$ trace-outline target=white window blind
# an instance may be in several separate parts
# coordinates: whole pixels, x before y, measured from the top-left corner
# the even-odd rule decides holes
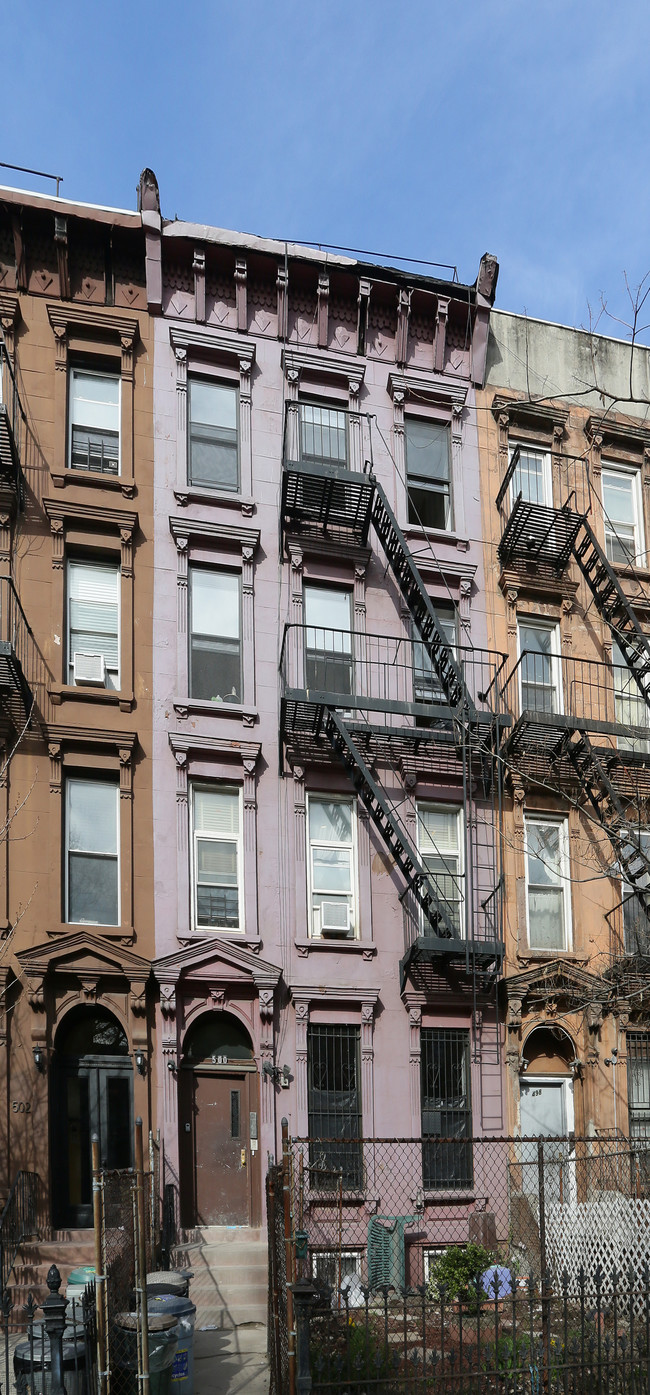
[[[103,656],[106,668],[106,685],[115,688],[119,687],[119,584],[120,572],[117,566],[72,561],[68,563],[67,577],[68,589],[68,647],[69,681],[74,682],[74,653]]]
[[[241,792],[236,789],[209,789],[197,787],[193,791],[194,884],[193,888],[194,920],[196,929],[241,929],[243,920],[241,898]]]
[[[463,932],[463,862],[461,841],[462,827],[460,811],[419,804],[417,810],[418,848],[425,868],[430,877],[431,886],[444,911],[447,918],[460,936]]]

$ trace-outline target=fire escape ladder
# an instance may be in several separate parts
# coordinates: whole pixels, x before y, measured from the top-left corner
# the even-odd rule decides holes
[[[615,751],[606,757],[595,751],[585,731],[572,730],[564,735],[554,755],[568,757],[593,808],[614,849],[623,879],[629,884],[646,915],[650,917],[650,864],[627,821],[625,807],[612,784],[609,775],[611,769],[619,760]]]
[[[634,610],[623,590],[616,574],[587,522],[583,519],[583,530],[574,544],[574,554],[580,570],[592,593],[601,614],[613,632],[627,664],[644,699],[650,708],[650,640],[642,630]]]
[[[470,722],[476,718],[476,710],[465,683],[461,669],[438,622],[434,608],[382,486],[374,479],[374,495],[372,505],[372,521],[391,569],[429,656],[435,673],[450,708],[460,713],[463,720]]]
[[[442,939],[457,939],[458,935],[447,907],[438,898],[417,852],[399,823],[379,785],[375,781],[340,715],[332,707],[324,707],[322,716],[323,730],[333,750],[343,764],[352,783],[400,870],[408,887],[412,892],[432,928],[434,935]]]

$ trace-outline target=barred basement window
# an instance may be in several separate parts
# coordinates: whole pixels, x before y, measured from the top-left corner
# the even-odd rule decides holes
[[[629,1132],[631,1138],[650,1139],[650,1033],[628,1033],[626,1037]]]
[[[310,1184],[313,1191],[336,1192],[341,1181],[345,1192],[362,1190],[362,1124],[360,1078],[360,1030],[358,1026],[314,1025],[309,1028],[307,1048],[308,1080],[308,1129],[310,1140]]]
[[[468,1190],[473,1184],[469,1031],[458,1029],[423,1028],[421,1032],[421,1115],[423,1158],[423,1183],[425,1190]]]

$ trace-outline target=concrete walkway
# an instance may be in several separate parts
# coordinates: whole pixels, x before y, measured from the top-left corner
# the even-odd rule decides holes
[[[232,1332],[223,1329],[195,1331],[194,1342],[194,1395],[268,1395],[269,1383],[269,1371],[266,1353],[267,1339],[266,1327],[260,1324],[242,1325]]]

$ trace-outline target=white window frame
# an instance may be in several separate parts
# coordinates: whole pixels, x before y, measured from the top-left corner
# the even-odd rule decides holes
[[[545,446],[539,446],[516,440],[509,440],[509,464],[511,463],[516,449],[519,448],[520,452],[541,457],[542,461],[542,500],[530,501],[524,498],[524,502],[530,502],[553,508],[552,465],[551,452]],[[513,478],[510,482],[510,506],[513,507],[518,495]]]
[[[442,804],[431,800],[423,800],[416,803],[416,843],[418,852],[423,859],[426,855],[428,850],[422,847],[423,837],[423,825],[420,815],[422,810],[430,809],[442,814],[452,814],[455,818],[457,833],[458,863],[458,871],[456,875],[460,888],[459,907],[459,939],[466,940],[466,901],[465,872],[465,822],[463,809],[457,805]],[[426,933],[426,919],[422,910],[420,910],[420,919],[423,933]],[[446,858],[444,849],[436,854],[442,859]]]
[[[243,631],[243,580],[241,570],[206,565],[201,562],[196,564],[190,560],[188,569],[187,624],[188,643],[187,648],[187,686],[190,697],[193,701],[209,702],[214,699],[200,698],[193,692],[192,674],[193,644],[195,636],[199,636],[202,632],[194,629],[193,602],[193,589],[195,576],[200,573],[208,574],[213,578],[236,577],[238,585],[238,628],[237,641],[239,648],[239,698],[224,697],[220,700],[225,707],[231,703],[236,706],[243,703],[244,677]],[[205,637],[214,641],[214,648],[218,653],[218,645],[233,638],[222,634],[213,634]]]
[[[346,470],[350,468],[349,411],[345,410],[342,403],[329,400],[306,397],[301,397],[298,401],[298,452],[299,460],[309,463],[321,461],[330,467]],[[345,457],[342,461],[337,457],[332,456],[303,454],[303,412],[305,408],[319,411],[324,413],[328,412],[337,413],[343,417],[343,425],[345,440]],[[323,423],[321,422],[318,429],[323,430]],[[330,429],[328,423],[326,429]]]
[[[404,419],[404,454],[406,489],[406,506],[407,526],[411,528],[420,528],[427,533],[448,534],[455,534],[458,526],[454,474],[453,446],[451,421],[446,418],[423,416],[416,414],[410,415],[407,410]],[[421,483],[431,477],[421,475],[409,468],[408,457],[408,427],[410,421],[423,426],[439,426],[446,430],[449,469],[448,473],[446,497],[443,490],[438,490],[430,483]],[[422,523],[417,519],[411,519],[410,487],[432,494],[442,494],[445,499],[445,521],[443,526]]]
[[[92,773],[87,777],[83,771],[67,774],[65,781],[64,867],[65,913],[65,924],[77,925],[105,926],[106,922],[84,921],[72,920],[70,916],[70,878],[69,873],[70,853],[69,840],[70,818],[70,792],[72,785],[81,783],[108,786],[114,790],[116,823],[116,855],[99,852],[94,853],[90,850],[83,850],[90,856],[109,858],[117,863],[117,906],[116,921],[108,923],[112,928],[121,926],[121,837],[119,784],[117,780],[98,780]]]
[[[71,645],[71,619],[70,568],[75,565],[90,569],[97,567],[114,568],[116,575],[117,613],[117,649],[118,665],[114,680],[114,687],[111,691],[120,691],[122,682],[122,578],[121,566],[118,561],[89,560],[85,557],[72,555],[66,558],[65,582],[66,586],[66,659],[65,680],[68,685],[74,685],[73,666],[73,651]]]
[[[356,799],[319,792],[308,793],[306,804],[307,876],[308,912],[308,934],[311,939],[323,940],[329,938],[322,935],[322,930],[315,930],[315,913],[313,905],[313,896],[324,894],[315,890],[313,883],[312,851],[314,847],[339,847],[351,849],[351,873],[352,923],[347,936],[340,935],[340,939],[359,939],[360,933],[358,871],[358,836]],[[346,805],[350,808],[352,843],[312,841],[310,834],[310,813],[312,803],[334,803]],[[333,892],[332,899],[343,900],[343,893]]]
[[[191,925],[193,933],[201,935],[231,935],[240,937],[245,935],[243,816],[243,787],[238,785],[222,782],[212,782],[198,779],[191,782],[189,794],[191,860]],[[198,920],[198,839],[220,842],[237,842],[237,859],[238,927],[199,925]],[[234,794],[238,796],[238,831],[234,840],[232,834],[219,834],[200,831],[195,827],[194,804],[194,795],[197,790],[215,794]]]
[[[547,631],[552,635],[552,643],[550,656],[551,662],[551,678],[556,700],[556,705],[554,713],[545,715],[562,715],[564,710],[560,638],[560,627],[557,621],[547,621],[543,618],[519,616],[517,626],[518,686],[519,709],[520,713],[524,711],[523,694],[523,671],[522,654],[527,652],[525,643],[522,646],[522,627]],[[527,686],[537,686],[531,683]]]
[[[189,372],[187,382],[187,455],[187,479],[189,487],[215,493],[224,493],[237,495],[241,489],[241,453],[240,408],[240,387],[230,380],[215,378],[196,372]],[[194,383],[230,390],[234,393],[235,401],[237,481],[234,486],[216,482],[212,484],[194,480],[192,473],[192,416],[191,412],[192,390]]]
[[[72,412],[72,402],[73,398],[72,387],[74,375],[80,373],[87,377],[94,377],[106,380],[116,380],[118,385],[118,402],[117,407],[118,429],[118,467],[116,476],[107,473],[106,478],[120,478],[122,474],[122,386],[121,375],[119,371],[112,372],[85,366],[77,362],[69,365],[68,372],[67,395],[68,437],[66,467],[73,475],[77,473],[85,473],[72,468],[72,435],[73,431]],[[89,472],[95,474],[98,472]]]
[[[572,918],[569,839],[568,820],[528,811],[524,816],[524,850],[525,872],[526,921],[528,947],[533,952],[543,954],[555,954],[572,951]],[[538,825],[552,825],[560,830],[559,842],[560,884],[564,916],[564,945],[559,948],[539,947],[533,944],[531,938],[529,860],[528,830],[531,824]]]
[[[641,471],[639,467],[612,461],[601,460],[601,483],[604,520],[605,552],[609,561],[608,542],[610,536],[618,537],[614,523],[610,526],[605,515],[605,474],[613,474],[630,478],[633,482],[632,497],[634,516],[633,522],[634,542],[632,561],[646,566],[645,536]],[[619,562],[611,565],[621,565]]]

